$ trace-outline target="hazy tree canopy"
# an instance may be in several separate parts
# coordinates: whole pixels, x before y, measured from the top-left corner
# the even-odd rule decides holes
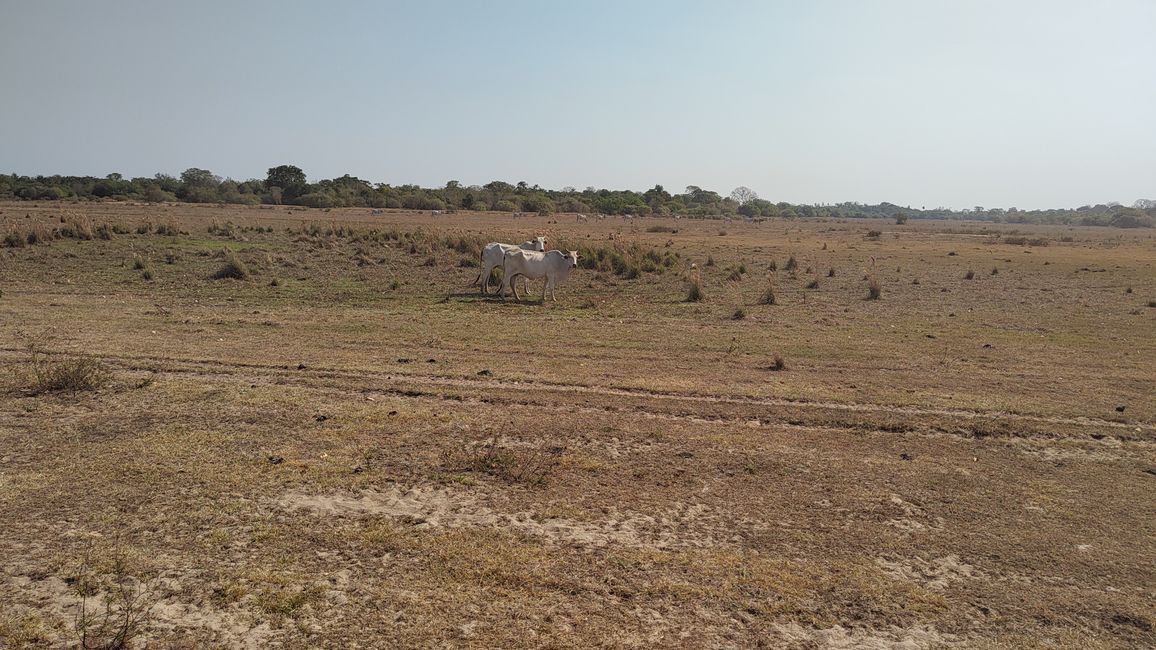
[[[758,195],[751,189],[745,186],[738,186],[730,193],[730,198],[741,206],[754,199],[758,199]]]
[[[166,174],[128,179],[114,172],[102,178],[86,176],[38,176],[0,175],[0,199],[49,200],[135,200],[153,202],[175,201],[250,204],[290,204],[321,208],[344,207],[401,208],[424,210],[491,210],[547,214],[558,211],[618,215],[673,215],[695,218],[712,218],[737,215],[746,218],[887,218],[901,223],[908,219],[962,219],[1017,223],[1050,223],[1123,227],[1152,227],[1156,220],[1156,201],[1140,199],[1127,206],[1115,202],[1071,209],[1029,210],[976,207],[963,210],[902,206],[886,202],[874,205],[851,202],[821,205],[766,201],[745,185],[736,188],[726,197],[696,185],[687,186],[682,194],[671,194],[661,184],[644,191],[599,189],[589,186],[580,192],[570,185],[560,190],[545,189],[522,180],[515,184],[496,180],[481,186],[465,186],[453,179],[440,188],[372,183],[349,174],[309,184],[303,169],[293,165],[270,167],[265,179],[223,179],[206,169],[188,168],[178,178]]]

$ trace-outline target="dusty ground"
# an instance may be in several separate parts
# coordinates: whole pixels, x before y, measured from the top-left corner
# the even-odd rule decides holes
[[[1156,307],[1156,239],[1153,232],[959,223],[591,221],[558,218],[108,204],[0,204],[0,235],[78,219],[120,226],[110,240],[58,240],[0,253],[0,647],[75,645],[77,612],[120,611],[126,593],[143,619],[131,642],[152,647],[1121,647],[1156,645]],[[500,303],[470,290],[472,254],[446,247],[445,236],[521,241],[539,233],[556,246],[602,248],[637,244],[678,261],[635,279],[582,268],[558,291],[558,304]],[[96,358],[109,379],[97,390],[32,394],[37,370]],[[228,248],[253,272],[246,280],[212,280]],[[704,279],[705,302],[683,302],[691,262]],[[777,305],[757,304],[774,260]],[[135,233],[144,222],[175,226],[182,234]],[[881,280],[882,299],[865,301],[868,274]],[[1008,244],[1011,236],[1047,240],[1046,247]],[[768,370],[779,354],[788,369]]]

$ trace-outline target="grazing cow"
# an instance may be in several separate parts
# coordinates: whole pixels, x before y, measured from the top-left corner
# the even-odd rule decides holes
[[[548,292],[553,301],[557,302],[554,292],[556,286],[567,279],[570,273],[577,265],[579,257],[576,251],[563,252],[556,250],[545,252],[528,251],[517,249],[505,252],[504,276],[500,295],[504,301],[507,286],[512,288],[515,300],[520,300],[514,278],[520,276],[533,279],[545,278],[542,299],[544,303]]]
[[[583,214],[577,214],[576,217],[576,222],[587,222],[588,220],[587,216]]]
[[[481,285],[482,294],[488,294],[488,287],[491,274],[494,268],[503,266],[505,252],[513,250],[545,251],[547,243],[545,237],[540,236],[532,240],[516,245],[493,242],[486,245],[483,249],[481,254],[482,270],[479,276],[473,283]],[[527,280],[523,279],[523,289],[528,292],[526,284]]]

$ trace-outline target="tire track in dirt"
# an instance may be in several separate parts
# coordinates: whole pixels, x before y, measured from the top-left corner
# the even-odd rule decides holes
[[[725,417],[700,413],[692,406],[764,409],[787,409],[804,412],[871,415],[911,420],[941,418],[960,424],[1012,422],[1039,426],[1094,427],[1117,437],[1147,439],[1156,433],[1156,425],[1144,422],[1126,423],[1090,417],[1063,417],[1032,415],[1007,412],[894,406],[878,404],[827,402],[717,395],[688,394],[641,389],[541,381],[516,381],[410,374],[395,371],[362,369],[354,370],[316,367],[296,368],[287,365],[142,355],[96,355],[46,350],[53,355],[73,357],[93,357],[128,370],[181,374],[218,375],[232,376],[250,374],[261,378],[276,377],[307,385],[316,385],[319,378],[353,383],[362,392],[370,390],[404,396],[420,397],[425,396],[463,400],[471,397],[481,402],[514,403],[530,406],[541,404],[541,400],[520,401],[511,394],[518,393],[565,396],[576,400],[586,396],[622,400],[652,400],[674,408],[684,406],[682,414],[636,406],[614,407],[593,405],[587,401],[574,403],[573,407],[664,417],[675,416],[683,420],[749,422],[757,416]],[[23,348],[0,347],[0,357],[9,361],[28,352]],[[759,410],[758,419],[792,421],[781,414]],[[862,431],[872,426],[844,426],[824,427],[820,428]],[[475,395],[456,395],[434,392],[438,390],[471,392]],[[913,432],[930,428],[914,426],[907,429]],[[932,431],[952,433],[933,426]],[[1021,437],[1056,437],[1042,435]]]

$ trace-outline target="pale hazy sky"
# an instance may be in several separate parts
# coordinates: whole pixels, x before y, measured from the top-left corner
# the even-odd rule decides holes
[[[942,0],[742,2],[521,1],[416,2],[0,1],[0,173],[150,176],[199,166],[236,179],[263,178],[269,166],[296,163],[313,180],[349,173],[374,182],[440,185],[451,179],[478,185],[496,179],[540,185],[645,189],[657,183],[677,192],[690,183],[725,193],[740,183],[777,202],[887,201],[914,206],[1058,207],[1156,197],[1156,0]]]

